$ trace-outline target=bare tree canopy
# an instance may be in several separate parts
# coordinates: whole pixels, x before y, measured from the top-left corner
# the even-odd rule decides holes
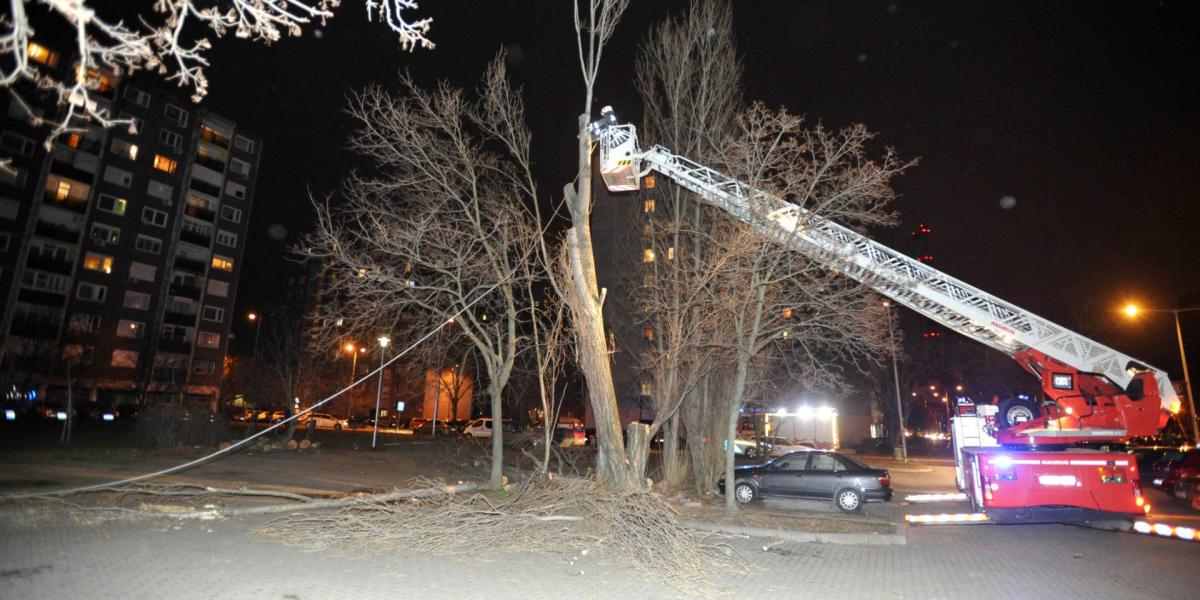
[[[221,37],[231,32],[235,37],[270,44],[286,36],[300,36],[311,23],[326,24],[341,0],[155,0],[152,12],[127,21],[130,8],[101,5],[93,0],[10,0],[11,15],[0,16],[0,83],[23,103],[12,86],[21,81],[33,82],[40,89],[50,92],[66,110],[52,125],[46,143],[65,132],[79,130],[88,120],[108,127],[119,124],[132,125],[130,120],[116,118],[89,94],[107,85],[102,78],[143,71],[152,72],[191,90],[192,100],[198,102],[209,92],[205,72],[212,43],[206,35]],[[368,18],[380,20],[397,34],[402,48],[434,48],[427,35],[433,21],[428,18],[414,20],[404,13],[418,8],[417,0],[364,0]],[[38,9],[37,20],[41,11],[58,24],[65,24],[74,34],[76,56],[63,58],[79,61],[66,77],[55,71],[59,57],[49,60],[51,51],[33,42],[35,27],[31,24],[30,9]]]
[[[360,128],[351,137],[351,148],[373,161],[376,173],[348,177],[337,199],[317,200],[318,226],[300,250],[308,258],[324,261],[331,272],[330,301],[315,315],[320,337],[326,341],[354,332],[367,339],[413,327],[426,331],[439,327],[453,328],[474,348],[485,371],[494,420],[501,420],[501,398],[516,359],[528,281],[541,276],[536,258],[542,235],[531,209],[538,193],[529,166],[529,135],[524,125],[524,108],[518,93],[507,84],[502,54],[489,67],[476,100],[468,100],[461,91],[443,84],[432,90],[418,88],[408,76],[400,76],[402,93],[397,95],[375,85],[351,96],[348,111]],[[502,429],[494,427],[492,485],[500,486]]]

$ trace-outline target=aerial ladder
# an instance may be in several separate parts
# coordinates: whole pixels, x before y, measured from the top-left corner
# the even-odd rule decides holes
[[[987,435],[995,440],[995,449],[969,457],[966,479],[976,479],[977,509],[999,496],[999,483],[1019,480],[1012,467],[1078,463],[1079,467],[1101,467],[1101,481],[1119,485],[1091,489],[1072,474],[1038,474],[1034,467],[1024,480],[1048,482],[1053,493],[1075,488],[1081,499],[1073,502],[1067,493],[1038,494],[1036,490],[1015,490],[1021,497],[1011,499],[1013,509],[1048,503],[1109,512],[1140,513],[1145,509],[1136,481],[1136,462],[1111,455],[1081,459],[1043,458],[1048,452],[1156,435],[1181,405],[1166,373],[959,280],[843,226],[659,146],[639,148],[635,125],[619,123],[608,106],[599,120],[591,124],[590,133],[599,150],[601,176],[610,192],[638,191],[642,177],[654,171],[693,193],[700,201],[721,210],[782,245],[870,287],[878,293],[954,331],[1008,355],[1040,381],[1044,396],[1040,401],[1022,398],[1004,399],[997,408],[979,412],[989,415]],[[1011,450],[1029,453],[1013,460]]]

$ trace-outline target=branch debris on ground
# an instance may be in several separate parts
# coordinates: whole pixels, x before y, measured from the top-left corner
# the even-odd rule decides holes
[[[659,497],[647,492],[613,492],[589,479],[558,479],[541,483],[527,482],[504,494],[451,494],[432,481],[415,482],[414,488],[430,488],[435,493],[399,502],[379,502],[366,498],[334,513],[290,515],[275,520],[256,530],[259,534],[307,549],[361,552],[365,547],[445,555],[472,555],[509,551],[569,554],[572,566],[577,558],[591,554],[622,561],[682,591],[704,594],[718,589],[716,578],[730,570],[742,570],[748,566],[728,545],[707,542],[702,536],[679,525],[673,509]]]

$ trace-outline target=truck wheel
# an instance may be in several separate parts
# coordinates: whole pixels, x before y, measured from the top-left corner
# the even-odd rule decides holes
[[[849,513],[859,512],[864,504],[863,494],[857,490],[852,488],[845,488],[838,491],[835,495],[835,503],[842,512]]]
[[[1016,398],[1009,398],[1000,403],[997,417],[997,421],[1001,429],[1006,429],[1034,419],[1041,415],[1041,411],[1037,404],[1031,400]]]

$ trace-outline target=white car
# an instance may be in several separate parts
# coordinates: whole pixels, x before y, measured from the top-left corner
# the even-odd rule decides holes
[[[475,438],[492,438],[492,418],[477,418],[468,423],[463,429],[462,433],[464,437]]]
[[[734,451],[735,456],[744,456],[751,459],[758,458],[760,454],[760,449],[757,441],[741,438],[735,438]],[[762,452],[769,454],[771,450],[770,445],[763,443]]]
[[[340,430],[349,426],[348,421],[345,419],[336,417],[326,413],[310,413],[300,417],[299,421],[306,424],[310,420],[316,420],[316,428],[331,428],[336,430]]]
[[[782,456],[794,452],[815,450],[815,448],[807,444],[780,437],[765,437],[761,440],[766,443],[770,449],[768,455],[772,457]]]

